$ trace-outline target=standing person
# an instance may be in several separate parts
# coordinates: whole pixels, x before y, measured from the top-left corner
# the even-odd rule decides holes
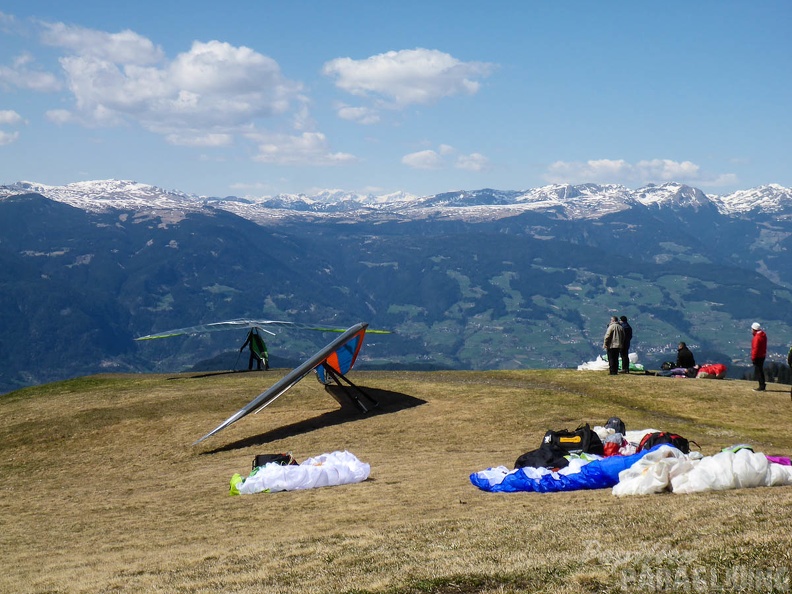
[[[754,391],[765,391],[766,385],[764,370],[764,364],[766,356],[767,344],[767,338],[766,334],[758,322],[754,322],[751,327],[753,336],[751,350],[751,359],[754,366],[754,373],[755,377],[758,381],[758,388],[755,388]]]
[[[607,353],[610,375],[617,375],[620,355],[621,346],[624,340],[624,330],[619,323],[619,319],[613,315],[608,326],[604,337],[603,346]]]
[[[248,371],[252,370],[254,361],[257,363],[257,370],[262,370],[262,361],[264,364],[264,369],[269,371],[268,357],[268,353],[266,345],[257,328],[253,327],[248,334],[246,340],[240,348],[240,354],[248,344],[250,352],[249,361]]]
[[[790,368],[792,368],[792,347],[790,347],[787,358],[787,363]],[[791,393],[791,399],[792,397],[792,391]]]
[[[687,346],[685,342],[680,342],[678,346],[678,351],[676,363],[676,367],[689,369],[696,366],[694,355]]]
[[[624,341],[620,348],[620,352],[622,367],[622,373],[629,373],[629,353],[630,345],[633,334],[632,328],[628,322],[628,318],[625,316],[620,316],[620,324],[624,331]]]

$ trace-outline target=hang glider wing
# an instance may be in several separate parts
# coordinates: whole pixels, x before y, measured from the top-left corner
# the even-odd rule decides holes
[[[364,336],[367,330],[365,326],[337,348],[319,365],[315,369],[318,378],[320,382],[326,385],[332,383],[326,371],[328,367],[333,372],[342,376],[349,372],[353,367],[363,342]]]
[[[141,341],[173,337],[185,335],[192,335],[220,331],[250,328],[258,328],[272,335],[275,334],[265,328],[270,327],[275,327],[314,331],[342,333],[348,330],[343,328],[321,326],[274,320],[235,319],[230,320],[169,330],[154,334],[138,337],[135,341]],[[390,331],[380,330],[369,330],[369,333],[386,334]]]
[[[354,363],[361,346],[368,324],[364,323],[358,323],[345,331],[338,337],[257,397],[218,426],[193,444],[196,445],[252,412],[255,413],[267,406],[302,379],[314,369],[323,368],[323,364],[327,364],[340,373],[345,373],[342,369],[349,371]]]

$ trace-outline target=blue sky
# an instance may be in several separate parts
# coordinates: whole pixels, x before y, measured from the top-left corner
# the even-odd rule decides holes
[[[333,189],[380,194],[401,191],[422,195],[465,189],[521,190],[553,183],[619,183],[635,189],[647,183],[684,182],[716,195],[775,182],[792,188],[792,3],[787,0],[717,1],[412,1],[253,1],[232,3],[158,0],[137,2],[8,0],[0,6],[0,184],[23,180],[53,185],[96,179],[126,179],[202,195],[259,196]]]

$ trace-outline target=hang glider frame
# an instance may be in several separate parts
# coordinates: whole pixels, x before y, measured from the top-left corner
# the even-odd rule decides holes
[[[361,388],[348,379],[347,377],[336,370],[325,361],[322,364],[325,374],[333,380],[341,389],[348,400],[363,413],[368,413],[372,408],[376,408],[380,403]],[[325,388],[337,400],[336,395],[330,390],[330,386],[326,383]],[[368,405],[363,401],[367,401]]]

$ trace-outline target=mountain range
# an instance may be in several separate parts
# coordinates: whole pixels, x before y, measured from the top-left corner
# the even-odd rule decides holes
[[[330,190],[310,196],[224,197],[199,196],[129,181],[107,180],[52,186],[23,181],[0,187],[0,390],[102,371],[166,371],[238,367],[246,363],[237,351],[245,337],[220,333],[139,343],[134,337],[174,328],[237,318],[273,319],[347,327],[361,320],[394,333],[368,339],[360,365],[379,367],[478,369],[572,367],[600,355],[602,335],[610,315],[627,315],[635,329],[634,347],[641,361],[651,366],[674,355],[676,342],[686,341],[700,360],[724,362],[734,370],[746,365],[751,321],[767,326],[772,358],[785,359],[792,330],[792,189],[773,184],[724,195],[711,195],[677,182],[631,189],[618,185],[553,185],[522,191],[483,189],[417,197],[410,194],[362,195]],[[269,340],[274,364],[293,365],[330,339],[316,332],[280,332]]]

